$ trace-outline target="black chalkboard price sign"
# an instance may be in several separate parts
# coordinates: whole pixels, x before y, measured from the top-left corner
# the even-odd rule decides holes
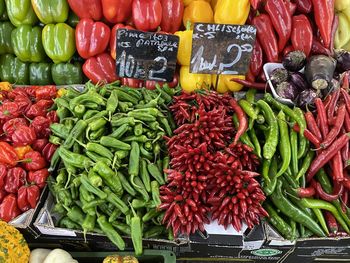
[[[221,74],[244,75],[247,73],[256,37],[256,27],[249,25],[237,25],[219,24],[197,23],[194,26],[192,49],[190,71],[191,73],[214,74]]]
[[[116,69],[118,77],[134,78],[138,79],[168,82],[172,81],[175,73],[179,40],[177,36],[172,35],[155,33],[134,30],[120,29],[117,32],[116,51],[117,55],[116,60]]]

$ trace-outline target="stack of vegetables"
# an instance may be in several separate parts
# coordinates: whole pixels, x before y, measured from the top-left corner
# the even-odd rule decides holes
[[[54,86],[37,88],[33,87],[13,90],[9,89],[1,91],[0,120],[1,133],[0,142],[0,219],[7,222],[15,218],[23,212],[35,207],[39,199],[41,190],[45,187],[47,178],[49,176],[48,165],[57,147],[48,141],[50,134],[50,124],[58,121],[55,111],[49,109],[54,104],[53,100],[56,96],[56,89]]]
[[[173,121],[167,110],[166,104],[170,102],[176,90],[165,86],[154,91],[144,89],[134,89],[124,86],[120,87],[118,82],[103,86],[94,86],[88,83],[82,93],[69,88],[65,95],[55,100],[60,123],[55,123],[50,126],[54,135],[50,137],[59,147],[51,161],[52,169],[58,168],[57,178],[51,178],[49,184],[51,191],[55,197],[56,203],[54,210],[61,216],[58,226],[90,232],[104,233],[121,251],[125,248],[125,244],[120,234],[131,236],[137,254],[142,254],[142,237],[147,238],[169,235],[161,224],[164,214],[156,209],[160,203],[159,186],[165,184],[166,179],[162,171],[168,168],[169,161],[163,136],[171,136],[174,128]]]
[[[334,47],[338,49],[344,49],[348,51],[350,51],[350,34],[349,30],[350,26],[350,1],[348,0],[335,0],[335,8],[336,14],[339,18],[339,24],[336,33],[334,41]]]

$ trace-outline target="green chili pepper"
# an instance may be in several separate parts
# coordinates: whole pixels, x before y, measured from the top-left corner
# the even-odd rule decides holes
[[[167,136],[173,137],[171,136],[173,136],[173,132],[168,120],[166,117],[158,117],[158,120],[160,124],[165,131]]]
[[[132,242],[133,242],[133,246],[135,251],[135,255],[139,256],[142,255],[143,251],[142,238],[142,234],[143,232],[141,219],[135,212],[133,208],[131,208],[132,210],[133,215],[131,219],[130,225]]]
[[[107,220],[105,216],[99,216],[97,220],[98,223],[101,229],[107,236],[111,241],[114,244],[121,250],[123,251],[125,248],[125,243],[121,236],[119,234]]]
[[[275,190],[277,183],[278,178],[277,177],[277,169],[278,167],[277,158],[275,155],[270,162],[270,160],[266,160],[264,158],[263,165],[263,174],[267,172],[267,176],[268,176],[269,180],[266,181],[266,185],[264,181],[264,188],[263,186],[264,193],[268,196],[272,194]],[[264,171],[264,163],[265,163],[265,170],[268,169],[268,171]],[[268,162],[266,164],[265,161],[266,161]],[[266,174],[265,174],[264,179],[266,175]],[[268,168],[266,167],[267,165],[268,167]]]
[[[107,201],[109,202],[119,209],[123,214],[127,214],[129,210],[128,206],[115,194],[107,187],[104,187],[103,190],[107,195]]]
[[[124,142],[118,140],[110,136],[102,136],[100,140],[100,144],[107,147],[115,148],[119,150],[124,150],[128,151],[131,150],[131,146],[128,144]]]
[[[136,194],[135,190],[134,189],[130,184],[129,182],[124,175],[124,174],[119,171],[118,172],[118,176],[125,191],[129,193],[130,195],[135,196]]]
[[[112,163],[112,161],[107,158],[104,157],[94,152],[88,151],[85,152],[85,153],[87,156],[88,157],[95,162],[99,162],[100,161],[106,163],[109,167]]]
[[[166,103],[170,103],[172,101],[172,97],[168,94],[161,88],[160,89],[160,85],[158,84],[156,84],[156,89],[164,100],[165,100]]]
[[[122,141],[127,142],[132,142],[132,141],[141,143],[145,143],[150,140],[146,137],[148,136],[142,135],[140,136],[129,136],[122,139]]]
[[[116,221],[118,217],[119,217],[123,214],[122,213],[118,208],[115,208],[113,211],[113,212],[110,216],[108,220],[111,224],[112,223]]]
[[[63,124],[56,123],[52,123],[50,126],[50,128],[53,134],[63,139],[67,139],[69,135],[70,131],[70,129],[68,127]]]
[[[244,99],[242,99],[238,101],[239,104],[243,110],[248,116],[254,120],[257,119],[257,114],[251,103]]]
[[[105,202],[106,203],[101,204],[98,206],[99,210],[106,215],[109,215],[113,213],[114,208],[113,203],[112,205],[113,207],[110,207],[110,204]]]
[[[60,107],[56,110],[56,113],[59,119],[62,120],[67,117],[70,116],[70,110],[68,108]]]
[[[88,202],[90,202],[94,200],[95,198],[91,191],[87,188],[91,186],[90,185],[85,185],[87,184],[82,183],[79,188],[79,193],[82,198]],[[81,183],[82,180],[79,178]],[[86,178],[82,179],[85,180],[85,179]],[[89,186],[87,187],[85,186]],[[103,199],[105,199],[104,197]]]
[[[70,149],[73,145],[76,139],[83,134],[83,133],[87,127],[87,122],[83,120],[79,120],[72,129],[69,135],[63,145],[64,146],[68,149]]]
[[[134,134],[135,136],[139,136],[143,134],[143,127],[142,123],[139,123],[135,125],[134,128]]]
[[[49,137],[49,142],[55,145],[59,145],[63,142],[62,141],[59,137],[51,135]]]
[[[98,111],[96,114],[91,117],[86,119],[86,122],[89,123],[94,120],[104,117],[108,115],[108,112],[105,110],[101,110],[103,111]],[[86,105],[85,105],[86,107],[88,106]]]
[[[112,132],[109,136],[110,137],[112,137],[116,139],[120,139],[129,129],[129,125],[128,124],[124,124],[122,125]]]
[[[93,231],[95,227],[96,221],[96,215],[87,215],[82,224],[83,231],[84,235],[84,239],[86,240],[86,233],[90,231]]]
[[[132,117],[126,117],[118,118],[112,117],[111,122],[110,122],[113,127],[117,127],[121,126],[125,124],[128,124],[130,126],[134,126],[135,124],[135,119]]]
[[[67,212],[68,210],[67,214],[68,218],[74,222],[80,225],[83,223],[85,216],[85,215],[81,209],[77,206],[73,206],[72,208],[66,208]]]
[[[282,182],[278,180],[276,189],[271,195],[271,199],[274,204],[280,211],[294,220],[299,223],[310,229],[312,232],[318,236],[324,237],[325,235],[321,228],[319,226],[313,219],[293,205],[287,198],[283,195],[281,187],[282,187]]]
[[[97,187],[93,186],[89,181],[89,180],[85,175],[81,175],[81,181],[82,185],[86,188],[86,190],[94,194],[100,198],[101,199],[105,199],[107,198],[107,194],[101,190]]]
[[[148,230],[144,232],[143,236],[145,237],[143,238],[153,238],[161,236],[165,231],[166,230],[164,226],[154,226],[148,229]]]
[[[290,131],[290,137],[291,155],[291,165],[292,175],[294,178],[296,177],[299,170],[298,165],[298,135],[292,128]]]
[[[92,168],[96,173],[100,175],[103,180],[106,184],[108,186],[112,189],[113,192],[119,196],[122,196],[123,192],[123,188],[122,186],[119,178],[116,174],[108,165],[103,162],[97,162],[95,166]]]
[[[81,104],[76,106],[75,106],[73,110],[74,116],[80,118],[82,118],[86,110],[85,106]]]
[[[112,152],[107,148],[97,143],[94,143],[90,142],[85,145],[87,151],[90,151],[100,155],[110,160],[112,160],[114,156]]]
[[[85,169],[93,165],[93,162],[88,158],[86,156],[71,152],[64,147],[60,146],[57,150],[59,153],[59,155],[63,161],[67,164],[77,168]]]
[[[131,176],[138,176],[139,174],[140,153],[140,148],[138,143],[134,141],[132,141],[131,144],[131,149],[129,161],[128,174]]]
[[[120,150],[115,152],[115,156],[120,160],[121,160],[127,157],[128,155],[129,157],[129,152],[127,151]]]
[[[88,141],[90,139],[92,141],[97,141],[104,135],[106,130],[105,127],[100,128],[99,130],[92,132],[91,132],[89,137],[87,136]]]
[[[248,132],[250,138],[254,146],[255,152],[260,159],[261,157],[261,148],[258,137],[257,136],[254,129],[250,129]]]
[[[289,130],[288,125],[286,121],[285,115],[282,110],[277,114],[277,118],[279,129],[280,138],[278,146],[279,146],[279,150],[282,158],[282,164],[277,174],[277,177],[281,176],[287,169],[289,167],[291,160],[292,156],[291,151],[291,143],[289,139]]]
[[[151,161],[152,159],[153,161],[154,155],[153,157],[152,153],[148,152],[144,147],[143,145],[140,145],[140,153],[142,157],[146,158]]]
[[[322,228],[325,232],[328,236],[329,234],[329,230],[328,230],[326,222],[321,210],[317,208],[314,208],[312,209],[318,220]]]
[[[143,183],[145,187],[146,191],[150,193],[151,191],[150,176],[148,172],[147,166],[147,162],[146,160],[142,158],[140,162],[140,176]]]
[[[115,112],[118,106],[119,98],[118,100],[118,95],[116,90],[113,90],[110,95],[107,101],[106,105],[106,109],[108,112],[110,117]]]
[[[83,118],[83,120],[87,120],[92,118],[97,114],[100,112],[96,110],[87,110],[84,115]]]
[[[307,141],[308,141],[303,134],[299,133],[298,138],[299,145],[298,152],[298,159],[300,159],[306,154],[308,150],[307,149]],[[298,107],[294,108],[294,112],[298,115],[300,119],[303,123],[306,128],[307,126],[307,124],[304,116],[304,112],[299,108]]]
[[[157,181],[160,185],[164,185],[165,183],[164,178],[162,174],[159,170],[156,164],[152,163],[149,163],[147,166],[147,168],[152,177],[157,180]]]
[[[119,101],[130,102],[135,105],[138,104],[139,98],[134,97],[133,95],[128,92],[129,93],[122,91],[124,90],[116,89],[115,88],[115,93],[117,96],[119,100]]]
[[[305,178],[305,174],[309,168],[314,157],[314,151],[310,150],[309,150],[307,154],[303,160],[302,165],[296,177],[297,181],[298,180],[303,177]]]
[[[91,208],[95,209],[96,207],[106,203],[106,200],[102,199],[97,199],[99,200],[94,200],[90,202],[83,205],[82,209],[85,211],[89,209],[93,209]]]
[[[81,229],[81,226],[78,224],[74,222],[66,216],[64,217],[59,221],[58,226],[61,227],[69,229]]]
[[[157,181],[152,181],[151,184],[151,188],[152,198],[156,206],[159,206],[161,203],[159,189],[159,185]]]
[[[92,131],[96,131],[104,127],[107,123],[107,121],[103,118],[99,118],[95,120],[94,120],[88,124],[88,128]]]
[[[153,218],[159,215],[160,212],[155,209],[151,209],[145,214],[144,214],[142,218],[142,222],[147,222],[151,220]]]
[[[139,177],[134,175],[131,175],[130,177],[130,181],[135,190],[140,193],[144,200],[147,201],[150,199],[150,198],[147,191],[146,190],[144,185]]]
[[[62,214],[66,214],[66,210],[64,208],[63,204],[60,203],[56,203],[54,206],[53,210],[52,210],[53,212],[58,213],[62,215]]]
[[[152,122],[156,121],[156,117],[150,114],[145,113],[141,112],[138,112],[134,110],[135,111],[130,111],[127,113],[128,117],[132,117],[136,119],[141,121]]]
[[[131,236],[131,229],[129,225],[115,221],[112,222],[113,227],[117,228],[116,229],[129,236]]]
[[[80,104],[93,103],[97,104],[98,105],[105,106],[106,104],[105,99],[100,95],[94,91],[93,90],[89,90],[88,92],[84,94],[79,94],[78,92],[79,95],[70,100],[69,105],[70,105],[70,109],[74,109],[75,106]]]

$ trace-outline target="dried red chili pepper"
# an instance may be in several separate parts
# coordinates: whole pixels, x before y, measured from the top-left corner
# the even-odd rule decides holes
[[[34,171],[42,169],[46,167],[46,162],[45,160],[39,152],[33,151],[25,154],[24,159],[25,162],[24,163],[25,169],[29,171]]]
[[[17,164],[18,158],[17,154],[13,147],[9,144],[5,142],[0,142],[0,164],[2,164],[10,166],[14,166]]]
[[[48,86],[38,86],[35,90],[35,96],[36,100],[40,100],[44,99],[46,100],[50,100],[55,98],[57,93],[57,89],[56,86],[50,85],[46,85]]]
[[[21,125],[23,126],[19,126],[14,132],[11,137],[13,142],[14,146],[22,146],[31,145],[37,138],[36,134],[34,129],[30,127]]]
[[[31,185],[29,186],[23,186],[18,190],[17,199],[17,204],[19,209],[23,212],[24,212],[32,208],[35,208],[39,199],[40,195],[40,190],[38,186],[36,185]]]
[[[6,192],[11,193],[17,193],[18,189],[23,185],[25,184],[26,176],[26,171],[20,167],[16,167],[9,169],[6,177],[5,184],[4,188]]]
[[[16,129],[20,127],[21,126],[27,126],[27,122],[26,119],[22,118],[13,118],[15,119],[11,119],[5,122],[3,126],[3,130],[8,136],[12,136]]]
[[[31,123],[30,126],[35,132],[37,138],[45,138],[49,137],[50,133],[51,133],[50,126],[51,123],[49,119],[45,117],[41,116],[36,116]]]
[[[16,196],[14,194],[10,194],[5,197],[0,205],[0,219],[5,220],[3,221],[8,222],[10,221],[19,215],[21,212],[18,207],[17,204]]]

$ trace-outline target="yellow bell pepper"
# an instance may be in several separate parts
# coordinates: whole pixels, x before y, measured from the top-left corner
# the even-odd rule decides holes
[[[201,89],[210,89],[211,85],[211,75],[207,74],[198,74],[190,73],[189,71],[190,67],[188,66],[181,66],[180,71],[180,85],[185,92],[190,93],[196,90]]]
[[[8,82],[0,82],[0,90],[3,91],[8,91],[12,90],[12,87],[10,83]]]
[[[192,40],[193,30],[190,29],[190,23],[187,24],[187,29],[184,31],[179,31],[175,32],[175,35],[179,37],[179,44],[177,58],[179,64],[183,66],[189,66],[190,64],[191,55],[192,47]]]
[[[218,1],[218,0],[211,0],[210,4],[211,2],[212,11],[213,9],[215,13],[216,10],[216,8]]]
[[[214,16],[214,22],[220,24],[235,24],[244,25],[248,17],[250,10],[250,1],[248,0],[218,0]]]
[[[230,91],[233,92],[240,91],[243,87],[244,86],[233,81],[230,80],[233,78],[237,78],[245,80],[245,76],[243,75],[220,75],[217,83],[217,75],[212,75],[212,84],[215,89],[220,93],[225,93]]]
[[[350,41],[350,19],[343,13],[338,13],[339,20],[339,24],[337,30],[335,34],[334,41],[334,45],[336,49],[342,48],[344,46]]]
[[[193,24],[197,22],[208,23],[212,23],[213,21],[214,14],[210,4],[207,2],[203,0],[197,0],[192,2],[185,8],[183,16],[183,24],[186,26],[189,20],[191,23],[191,28],[193,28]]]
[[[191,3],[197,0],[183,0],[184,5],[185,7],[189,5]],[[204,1],[211,2],[211,0],[210,0],[206,0]]]
[[[338,11],[342,11],[346,9],[350,6],[350,0],[335,0],[334,7],[335,5],[335,10]]]

